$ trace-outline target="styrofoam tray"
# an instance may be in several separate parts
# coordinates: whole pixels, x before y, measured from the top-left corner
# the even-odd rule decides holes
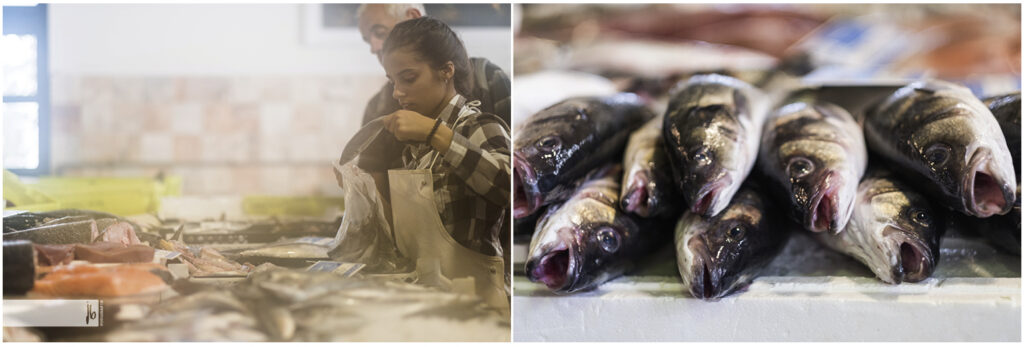
[[[528,282],[523,273],[524,244],[516,248],[513,306],[513,335],[515,341],[1021,341],[1020,257],[996,251],[981,239],[960,235],[950,235],[942,241],[940,261],[931,278],[922,282],[891,285],[879,281],[867,268],[851,258],[826,249],[804,234],[795,234],[783,252],[746,291],[732,295],[716,302],[705,302],[691,297],[682,285],[671,248],[663,250],[635,273],[605,284],[593,291],[565,296],[554,295],[541,285]]]

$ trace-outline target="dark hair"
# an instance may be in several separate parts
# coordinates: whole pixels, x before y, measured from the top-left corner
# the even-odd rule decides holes
[[[397,24],[392,30],[383,45],[382,52],[386,54],[403,47],[409,47],[423,58],[432,68],[441,69],[447,61],[451,61],[454,66],[454,72],[453,80],[456,91],[465,96],[469,97],[472,87],[470,63],[465,47],[457,35],[447,24],[433,17],[425,16],[404,21]]]

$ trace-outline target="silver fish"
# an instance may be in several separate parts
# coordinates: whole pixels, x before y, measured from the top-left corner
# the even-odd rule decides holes
[[[929,277],[939,262],[939,243],[946,226],[941,214],[935,212],[926,198],[887,173],[873,170],[859,185],[857,198],[852,219],[844,231],[838,234],[819,233],[814,236],[826,246],[856,259],[867,266],[884,282],[896,284],[903,282],[918,282]]]
[[[507,340],[510,333],[508,320],[475,296],[440,291],[419,285],[389,279],[345,277],[336,273],[292,270],[265,264],[254,270],[247,280],[233,284],[229,289],[204,289],[190,295],[162,301],[144,318],[115,328],[105,336],[108,341],[347,341],[496,340]]]
[[[210,309],[200,309],[164,314],[152,314],[141,320],[131,322],[123,325],[106,334],[103,339],[110,342],[166,342],[171,341],[184,342],[197,341],[220,342],[263,342],[269,340],[268,336],[260,330],[259,322],[251,315],[236,311],[222,311],[216,312]]]
[[[262,324],[265,331],[269,332],[270,336],[276,341],[289,341],[294,337],[296,329],[296,322],[291,313],[286,306],[276,305],[269,305],[269,307],[262,307],[256,311],[256,314]]]
[[[1015,193],[1015,202],[1009,213],[999,216],[993,216],[989,218],[967,218],[967,225],[989,240],[991,244],[1003,250],[1019,255],[1021,246],[1021,213],[1020,182],[1018,181]],[[994,115],[1002,131],[1012,158],[1016,175],[1020,178],[1021,157],[1020,153],[1021,147],[1020,137],[1021,127],[1021,94],[1020,91],[988,98],[983,101]]]
[[[234,260],[241,263],[260,264],[268,262],[289,267],[306,267],[318,260],[326,260],[330,259],[330,255],[328,246],[301,242],[281,242],[254,249],[245,250],[238,253]],[[194,265],[204,272],[210,272],[217,273],[221,271],[238,272],[226,266],[200,266],[199,262]],[[217,272],[216,268],[222,269]]]
[[[332,292],[361,286],[363,283],[346,278],[337,274],[320,272],[282,271],[265,271],[251,274],[249,278],[251,283],[264,293],[269,294],[284,302],[299,302]]]
[[[756,88],[740,80],[722,75],[711,74],[694,76],[677,87],[666,110],[663,128],[665,146],[677,186],[693,212],[707,216],[717,215],[727,206],[749,174],[756,161],[763,126],[769,106],[769,99]]]
[[[642,127],[632,133],[626,148],[623,160],[623,167],[625,171],[623,178],[620,205],[625,212],[632,213],[642,217],[647,217],[659,215],[670,212],[674,208],[677,195],[674,185],[671,179],[671,170],[663,144],[662,127],[662,116],[649,121]]]
[[[306,242],[290,241],[285,241],[264,246],[259,248],[242,251],[238,254],[243,257],[258,257],[288,259],[329,259],[328,250],[328,246]]]
[[[202,309],[208,309],[216,311],[235,311],[247,314],[251,314],[248,307],[228,290],[203,290],[190,295],[175,297],[164,301],[158,306],[153,309],[153,314],[169,314]]]
[[[604,167],[592,174],[566,202],[560,205],[552,205],[538,223],[537,229],[531,241],[529,254],[526,264],[527,277],[534,282],[544,283],[553,292],[563,294],[591,289],[632,269],[636,261],[665,243],[671,235],[665,229],[652,227],[660,220],[653,218],[638,219],[629,214],[623,213],[619,208],[619,185],[621,177],[621,167],[617,164]]]
[[[568,99],[551,106],[532,116],[516,132],[514,147],[514,187],[513,210],[514,218],[523,218],[535,213],[543,206],[567,200],[575,190],[582,177],[608,162],[621,157],[630,134],[654,116],[640,97],[629,92],[603,97],[577,97]]]
[[[4,240],[28,240],[37,244],[71,244],[76,243],[87,244],[92,242],[94,237],[100,233],[95,220],[87,220],[61,224],[40,226],[34,228],[13,232],[6,233],[2,236]]]
[[[728,295],[744,287],[781,252],[788,238],[788,230],[785,219],[759,191],[749,185],[745,185],[721,213],[714,217],[706,217],[687,211],[679,220],[675,229],[675,240],[677,265],[684,285],[694,297],[706,300],[715,300]]]
[[[1007,142],[992,112],[965,87],[943,81],[919,81],[899,89],[866,115],[864,123],[864,131],[869,147],[883,159],[902,168],[899,173],[908,177],[907,182],[918,186],[921,191],[934,195],[946,206],[963,213],[982,218],[1008,213],[1013,205],[1017,180]]]
[[[851,216],[857,185],[863,175],[867,162],[867,152],[861,128],[847,111],[831,103],[802,99],[797,99],[785,104],[776,110],[766,123],[759,156],[759,170],[771,180],[775,195],[785,197],[791,216],[805,228],[815,232],[827,231],[837,233],[844,229]]]
[[[254,257],[283,258],[323,259],[328,259],[327,251],[327,247],[300,243],[286,245],[276,245],[258,249],[245,251],[239,254],[243,256]]]

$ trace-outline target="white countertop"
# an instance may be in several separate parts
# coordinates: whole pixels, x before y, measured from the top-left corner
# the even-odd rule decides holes
[[[565,296],[554,295],[541,285],[529,282],[523,274],[522,263],[523,245],[516,249],[513,307],[513,341],[1021,341],[1021,302],[1020,257],[998,252],[977,238],[953,234],[943,240],[940,261],[932,277],[923,282],[892,285],[881,282],[864,266],[852,259],[823,248],[806,235],[798,234],[792,238],[784,251],[745,292],[734,294],[716,302],[706,302],[692,298],[683,287],[676,268],[673,249],[664,249],[635,273],[605,284],[593,291]]]

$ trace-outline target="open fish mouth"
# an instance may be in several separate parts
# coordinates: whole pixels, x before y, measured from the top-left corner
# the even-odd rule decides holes
[[[542,196],[537,192],[536,181],[536,171],[528,164],[526,160],[516,154],[514,162],[514,176],[513,180],[514,186],[514,193],[513,210],[514,218],[524,218],[534,213],[540,208],[542,201]]]
[[[698,239],[691,239],[688,246],[693,254],[693,263],[690,267],[690,272],[692,276],[689,290],[692,296],[698,299],[710,301],[717,300],[724,292],[724,287],[720,281],[720,276],[716,276],[714,270],[713,266],[709,265],[710,261],[710,257],[707,253],[707,247],[704,242]]]
[[[966,202],[966,210],[977,217],[986,218],[996,214],[1003,214],[1009,211],[1013,197],[1012,192],[1003,189],[1004,187],[991,173],[992,156],[988,150],[979,148],[971,158],[969,168],[970,172],[964,185],[964,198]]]
[[[722,199],[722,193],[732,182],[732,178],[727,175],[704,186],[697,194],[691,206],[691,212],[704,216],[710,216],[716,214],[716,210],[720,210],[717,206]]]
[[[528,261],[526,266],[527,277],[531,282],[542,283],[549,289],[556,292],[565,292],[571,290],[577,279],[574,275],[577,262],[575,260],[574,253],[568,242],[563,240],[553,246],[539,257]]]
[[[717,301],[728,292],[729,286],[724,283],[721,275],[716,272],[714,266],[709,264],[707,257],[697,256],[695,264],[692,266],[693,276],[691,284],[689,289],[692,296],[698,299],[709,301]]]
[[[893,278],[894,283],[908,282],[912,283],[919,282],[930,277],[934,269],[935,264],[930,248],[923,242],[917,239],[909,237],[896,237],[893,245],[898,245],[898,255],[896,258],[896,264],[892,264]],[[893,233],[906,235],[907,232],[897,227],[891,226],[887,226],[883,232],[886,235]]]
[[[812,199],[812,202],[805,218],[805,226],[811,231],[816,232],[833,231],[838,232],[839,208],[838,195],[842,182],[838,174],[830,171],[823,180],[825,188],[820,190],[816,196]]]
[[[650,179],[646,171],[638,171],[629,184],[628,188],[621,201],[621,206],[626,212],[635,214],[642,217],[648,217],[655,203],[653,192],[653,188],[650,184]]]
[[[932,263],[923,246],[919,244],[908,242],[903,242],[900,246],[900,267],[903,273],[903,280],[907,282],[919,282],[929,277],[932,272]]]
[[[704,300],[711,300],[715,299],[720,291],[720,286],[716,288],[711,272],[706,263],[702,262],[696,270],[693,282],[690,289],[691,294],[696,298]]]

